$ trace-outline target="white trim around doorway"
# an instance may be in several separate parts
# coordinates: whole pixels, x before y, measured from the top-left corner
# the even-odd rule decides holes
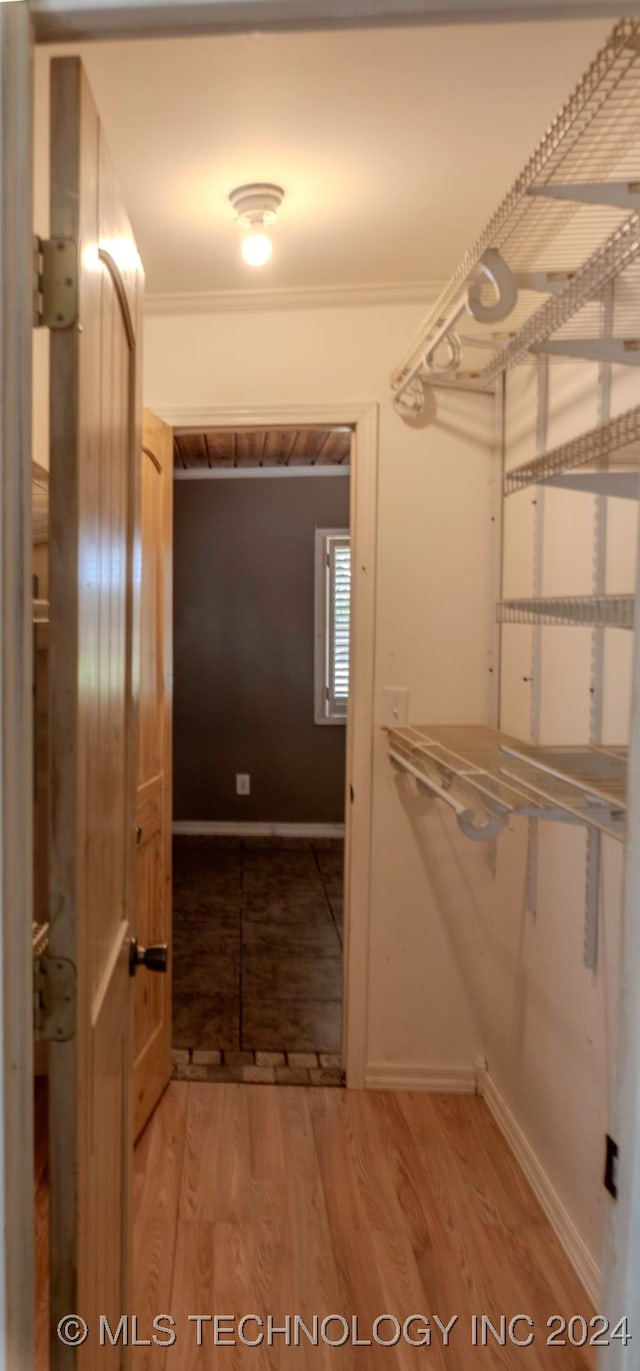
[[[34,1366],[33,1003],[32,890],[33,812],[33,683],[31,454],[33,261],[32,158],[32,39],[29,6],[24,4],[0,4],[0,664],[0,1023],[0,1308],[0,1367]]]
[[[351,0],[188,0],[131,0],[126,6],[122,0],[31,0],[30,7],[37,42],[57,42],[182,36],[218,33],[312,30],[342,27],[357,27],[496,22],[609,17],[611,0],[516,0],[358,0],[357,5]],[[636,14],[638,0],[617,0],[615,15]]]
[[[315,427],[350,426],[353,430],[350,476],[350,522],[352,549],[351,699],[347,724],[345,830],[345,906],[344,921],[343,1062],[348,1088],[364,1088],[367,1050],[369,957],[369,933],[372,797],[375,628],[378,440],[378,405],[359,402],[315,405],[263,406],[234,409],[207,407],[169,408],[155,396],[149,398],[155,413],[168,424],[178,429],[309,426]]]
[[[196,468],[178,469],[174,470],[174,481],[219,479],[223,480],[238,479],[327,478],[336,477],[348,478],[350,474],[350,466],[321,464],[314,466],[288,466]]]
[[[255,821],[215,821],[181,820],[173,822],[172,831],[175,836],[236,837],[275,837],[287,839],[299,839],[309,841],[327,839],[344,840],[345,828],[344,824],[298,823]]]

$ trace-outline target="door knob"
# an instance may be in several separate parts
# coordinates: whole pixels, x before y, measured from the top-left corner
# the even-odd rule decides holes
[[[143,965],[150,971],[166,973],[168,969],[169,953],[168,944],[164,943],[142,947],[135,937],[130,939],[129,971],[131,976],[135,976],[139,965]]]

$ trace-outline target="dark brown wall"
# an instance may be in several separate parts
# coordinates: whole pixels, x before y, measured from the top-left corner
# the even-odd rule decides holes
[[[336,477],[175,481],[174,700],[174,819],[179,820],[253,820],[277,822],[341,823],[344,817],[345,727],[314,725],[314,536],[316,527],[348,527],[349,479]],[[235,773],[251,774],[251,796],[235,796]]]

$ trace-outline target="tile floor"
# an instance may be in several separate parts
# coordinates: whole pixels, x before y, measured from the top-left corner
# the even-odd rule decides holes
[[[174,840],[173,1019],[174,1072],[181,1077],[205,1079],[287,1079],[283,1072],[315,1072],[325,1085],[338,1074],[341,1035],[343,843],[339,840],[307,841],[303,840],[178,837]],[[304,1067],[293,1060],[299,1053],[316,1054]]]

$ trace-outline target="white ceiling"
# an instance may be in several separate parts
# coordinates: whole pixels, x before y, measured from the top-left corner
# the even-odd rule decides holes
[[[446,278],[485,222],[610,30],[604,21],[569,22],[234,36],[95,44],[78,47],[87,68],[146,270],[148,291],[153,294],[425,282]],[[226,196],[233,187],[251,179],[278,181],[287,192],[275,231],[271,264],[258,271],[241,262],[240,234]]]

